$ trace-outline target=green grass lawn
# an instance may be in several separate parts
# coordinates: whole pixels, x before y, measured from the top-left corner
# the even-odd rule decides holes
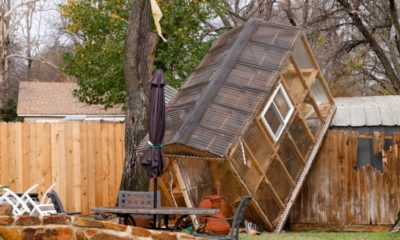
[[[247,240],[265,240],[263,239],[273,240],[323,240],[321,239],[328,240],[340,239],[349,240],[361,240],[368,239],[377,240],[396,239],[400,239],[400,233],[390,234],[386,232],[366,233],[354,233],[332,232],[324,232],[310,231],[308,232],[289,232],[277,234],[273,233],[263,233],[258,236],[249,236],[244,233],[240,234],[240,239]]]

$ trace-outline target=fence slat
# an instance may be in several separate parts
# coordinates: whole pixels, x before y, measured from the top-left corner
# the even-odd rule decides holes
[[[8,180],[8,184],[5,184],[10,186],[10,189],[16,189],[16,174],[15,147],[15,133],[14,129],[15,127],[15,123],[8,123],[8,138],[7,136],[8,144],[8,176],[9,176]]]
[[[100,206],[99,207],[103,205],[102,196],[102,169],[101,152],[102,154],[101,147],[102,147],[101,140],[101,124],[99,123],[94,123],[94,135],[95,137],[94,142],[95,164],[94,166],[96,174],[95,175],[95,193],[96,191],[95,198],[95,202],[96,206]]]
[[[116,178],[116,160],[115,143],[116,145],[115,136],[115,124],[109,124],[108,127],[109,148],[109,159],[108,163],[109,175],[109,197],[110,195],[108,207],[109,206],[115,206],[116,201],[117,199]]]
[[[8,126],[6,122],[0,122],[0,152],[1,166],[0,164],[1,170],[1,185],[8,185],[8,179],[9,175],[8,168]]]
[[[54,191],[56,191],[59,195],[59,183],[58,185],[59,179],[59,171],[58,152],[58,130],[57,123],[53,122],[55,123],[51,123],[51,163],[52,169],[51,173],[52,177],[52,184],[56,184]],[[35,124],[31,124],[32,127]]]
[[[117,172],[116,177],[117,186],[119,187],[121,182],[123,165],[124,159],[123,149],[124,147],[124,140],[122,136],[125,136],[121,133],[123,133],[122,125],[118,124],[115,128],[116,149],[116,168]],[[119,188],[115,189],[118,190],[119,190]]]
[[[30,136],[29,142],[30,142],[30,167],[31,177],[30,175],[31,186],[38,184],[38,173],[37,168],[38,170],[37,157],[37,124],[30,124],[29,130]]]
[[[87,127],[88,137],[87,139],[88,149],[88,192],[89,206],[96,206],[95,198],[96,194],[95,183],[95,176],[96,172],[95,167],[95,150],[94,146],[95,138],[95,134],[94,123],[88,123]]]
[[[66,155],[65,159],[66,159],[65,163],[66,169],[66,192],[67,196],[66,209],[67,212],[73,212],[74,210],[73,204],[74,198],[74,187],[73,166],[73,133],[72,122],[66,122],[65,127],[65,151]]]
[[[58,180],[56,184],[59,185],[59,196],[62,202],[66,204],[67,203],[66,180],[66,160],[65,155],[66,157],[65,140],[65,123],[63,122],[59,122],[57,126],[57,131],[58,139],[57,137],[58,161],[58,167],[59,165],[58,172],[59,170]]]
[[[83,122],[82,121],[79,125],[80,129],[80,155],[81,187],[81,210],[82,214],[89,214],[89,194],[88,178],[89,180],[88,161],[88,146],[87,133],[88,135],[87,128],[87,124]]]
[[[109,206],[109,201],[110,197],[109,196],[110,192],[109,185],[109,163],[108,165],[109,159],[109,146],[108,129],[108,125],[110,125],[106,123],[102,123],[101,126],[101,162],[102,170],[101,174],[102,194],[102,205],[105,206]]]
[[[15,171],[16,175],[15,176],[16,186],[15,191],[23,191],[23,177],[22,148],[22,123],[17,121],[14,125],[15,136]]]
[[[30,175],[31,171],[30,166],[30,128],[29,130],[30,124],[26,122],[25,122],[23,123],[22,124],[22,136],[21,134],[22,142],[22,172],[23,190],[21,191],[26,191],[32,186],[31,183]]]
[[[73,193],[74,199],[73,204],[74,208],[73,208],[75,212],[81,211],[81,166],[80,155],[81,157],[80,150],[80,127],[79,122],[75,122],[71,124],[73,129],[72,131],[73,149],[73,189],[74,195]]]

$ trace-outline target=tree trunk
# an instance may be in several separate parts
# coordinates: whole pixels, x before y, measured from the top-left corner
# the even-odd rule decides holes
[[[147,0],[134,0],[130,12],[124,49],[124,73],[127,97],[126,104],[126,112],[125,149],[126,155],[124,168],[121,183],[120,190],[137,191],[147,191],[149,187],[149,179],[144,169],[141,165],[140,158],[136,152],[137,147],[148,131],[149,103],[149,99],[150,89],[147,82],[149,78],[149,72],[152,72],[152,57],[159,38],[152,33],[152,22],[153,20],[150,7],[150,2]]]
[[[31,58],[31,44],[30,31],[32,26],[32,22],[30,21],[30,17],[31,15],[32,17],[34,8],[26,15],[27,33],[27,43],[26,56],[29,58]],[[27,59],[27,79],[29,83],[31,80],[31,71],[32,61],[31,59]]]
[[[0,84],[4,83],[5,75],[5,64],[4,45],[4,8],[3,1],[1,0],[0,3],[0,26]]]

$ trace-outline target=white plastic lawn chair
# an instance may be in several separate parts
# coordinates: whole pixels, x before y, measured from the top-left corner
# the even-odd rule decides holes
[[[0,203],[5,202],[13,206],[12,214],[15,216],[20,216],[25,214],[26,213],[30,213],[30,209],[29,208],[23,200],[12,191],[7,188],[3,188],[4,192],[5,191],[1,197],[0,198]],[[1,188],[1,184],[0,186]]]
[[[57,184],[54,184],[50,186],[50,187],[46,192],[43,197],[40,203],[41,204],[37,204],[28,196],[30,200],[28,200],[33,206],[33,208],[29,215],[32,216],[48,216],[52,214],[57,214],[57,212],[55,208],[54,209],[54,204],[50,203],[52,199],[48,198],[47,193],[50,193],[56,185]],[[47,198],[47,202],[46,200]]]

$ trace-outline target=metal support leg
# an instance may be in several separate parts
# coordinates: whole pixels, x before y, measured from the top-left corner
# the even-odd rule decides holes
[[[164,215],[164,223],[166,227],[166,229],[170,230],[169,229],[168,223],[169,219],[169,215]]]
[[[127,225],[136,226],[136,223],[132,216],[129,214],[117,214],[118,217],[122,217],[124,220],[124,225]]]
[[[179,227],[180,223],[183,219],[188,217],[190,215],[182,215],[176,222],[174,226],[173,232],[176,232],[178,227]]]

